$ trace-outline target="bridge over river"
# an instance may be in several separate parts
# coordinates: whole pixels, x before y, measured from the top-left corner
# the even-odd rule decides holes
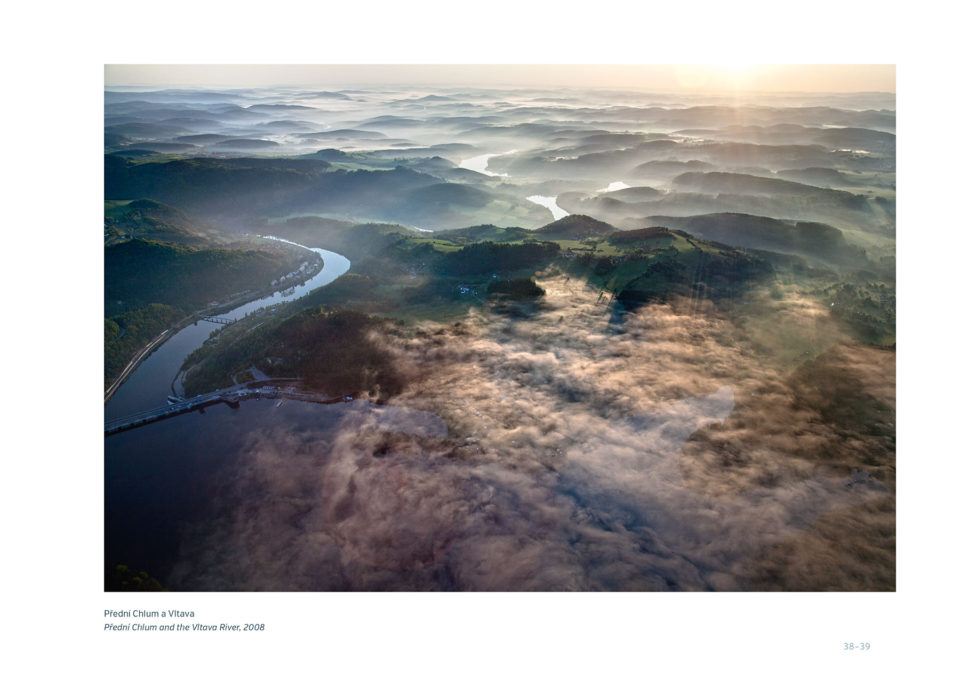
[[[209,322],[222,325],[226,325],[233,324],[237,319],[227,317],[219,316],[215,316],[209,315],[200,317],[199,319]]]
[[[287,399],[315,403],[329,404],[352,400],[351,396],[330,397],[314,393],[302,391],[292,388],[263,387],[225,390],[217,391],[170,403],[166,406],[111,420],[105,423],[105,436],[114,434],[172,417],[181,414],[203,409],[214,404],[224,403],[236,409],[241,401],[261,399]]]

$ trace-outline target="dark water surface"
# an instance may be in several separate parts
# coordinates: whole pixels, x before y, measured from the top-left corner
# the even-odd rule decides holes
[[[105,438],[105,560],[108,565],[123,563],[138,569],[145,569],[163,583],[176,560],[185,529],[216,516],[215,505],[224,501],[219,491],[236,467],[235,461],[251,438],[282,424],[295,433],[299,429],[320,432],[333,428],[351,404],[321,405],[288,401],[278,408],[274,400],[255,400],[245,402],[235,409],[222,404],[207,408],[204,413],[189,413]]]
[[[145,569],[163,582],[177,556],[184,528],[213,515],[212,508],[223,476],[234,468],[233,463],[251,434],[264,431],[280,423],[321,432],[336,423],[350,405],[327,406],[289,401],[278,408],[273,400],[243,402],[238,409],[217,405],[105,438],[105,561],[108,566],[121,563],[137,569]],[[178,332],[148,357],[120,387],[105,406],[105,421],[163,405],[186,356],[196,349],[221,325],[201,321]],[[300,298],[315,289],[329,283],[349,270],[350,262],[344,256],[321,249],[314,249],[324,260],[322,271],[290,293],[277,292],[234,309],[223,316],[235,320],[259,309]]]

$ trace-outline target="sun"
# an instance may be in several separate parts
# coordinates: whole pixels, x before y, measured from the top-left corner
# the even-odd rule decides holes
[[[727,72],[735,74],[741,74],[747,72],[756,66],[752,63],[718,63],[717,67]]]
[[[761,71],[761,65],[742,62],[718,62],[709,64],[691,65],[680,65],[675,68],[675,74],[679,87],[687,89],[716,89],[724,91],[733,90],[741,90],[750,86]]]

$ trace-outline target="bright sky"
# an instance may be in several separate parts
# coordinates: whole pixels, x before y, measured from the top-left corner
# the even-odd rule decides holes
[[[625,88],[656,91],[743,92],[895,92],[895,65],[772,65],[733,63],[701,65],[413,65],[408,64],[382,65],[365,64],[333,65],[105,65],[105,86],[182,87],[264,87],[268,86],[349,87],[384,85],[523,87],[539,86]]]

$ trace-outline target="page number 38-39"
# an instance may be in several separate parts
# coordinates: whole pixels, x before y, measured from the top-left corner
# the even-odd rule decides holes
[[[858,643],[852,642],[847,642],[843,643],[843,650],[870,650],[871,646],[869,642],[862,642]]]

